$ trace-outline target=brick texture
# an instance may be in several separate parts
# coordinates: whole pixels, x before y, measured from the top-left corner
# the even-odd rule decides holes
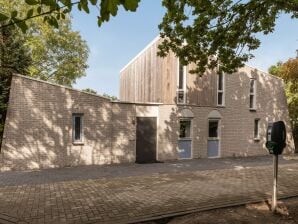
[[[112,103],[109,99],[59,86],[18,76],[13,76],[10,97],[9,105],[4,134],[4,139],[1,149],[1,170],[7,170],[14,169],[18,170],[33,169],[98,164],[104,164],[129,162],[134,161],[134,147],[135,131],[133,121],[135,108],[133,104]],[[84,144],[75,145],[72,141],[72,113],[83,113],[84,133]]]
[[[189,105],[163,104],[139,104],[120,102],[112,102],[106,98],[55,85],[21,76],[13,76],[9,104],[0,156],[0,170],[21,170],[99,164],[126,163],[135,161],[136,135],[136,123],[137,111],[147,117],[154,112],[154,116],[158,116],[157,151],[157,159],[162,161],[178,159],[179,113],[184,109],[188,109],[193,112],[192,125],[192,158],[207,157],[208,127],[208,117],[212,111],[217,110],[221,116],[220,123],[220,157],[241,156],[251,156],[268,154],[265,145],[265,137],[267,124],[271,121],[281,120],[285,121],[287,128],[287,144],[286,153],[294,152],[294,145],[290,125],[285,95],[282,80],[246,66],[234,74],[225,76],[225,107]],[[84,126],[84,144],[77,145],[72,142],[72,113],[82,113]],[[249,110],[249,81],[252,76],[257,79],[257,107],[255,111]],[[254,129],[254,122],[256,118],[260,119],[260,140],[256,141],[253,137]]]

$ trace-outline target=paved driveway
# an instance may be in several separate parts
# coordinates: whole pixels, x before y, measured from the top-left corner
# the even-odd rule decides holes
[[[128,223],[177,214],[223,206],[263,200],[271,197],[272,179],[272,157],[256,157],[237,159],[218,159],[210,160],[204,159],[165,163],[142,165],[137,164],[106,166],[95,166],[68,168],[26,172],[10,172],[0,173],[0,222],[16,223]],[[298,195],[298,160],[281,160],[279,178],[279,195],[283,197]]]

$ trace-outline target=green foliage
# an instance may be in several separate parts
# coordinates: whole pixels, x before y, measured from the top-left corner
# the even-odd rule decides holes
[[[113,96],[105,93],[104,92],[103,97],[105,97],[113,101],[117,101],[119,99],[115,96]],[[94,90],[90,88],[85,88],[87,89],[82,89],[82,91],[94,94],[96,94],[98,93]]]
[[[274,31],[275,23],[280,13],[290,13],[293,18],[298,18],[298,4],[297,0],[240,0],[236,1],[230,0],[162,0],[162,4],[167,10],[159,27],[163,41],[159,48],[159,56],[165,57],[172,50],[180,59],[183,64],[195,63],[198,68],[191,72],[201,74],[207,69],[214,69],[220,64],[223,71],[230,73],[240,67],[253,56],[252,51],[258,48],[260,44],[260,41],[255,34],[262,33],[266,35]],[[91,8],[97,8],[99,12],[97,18],[98,26],[101,26],[103,22],[109,21],[111,16],[116,16],[119,8],[121,6],[128,11],[135,11],[138,7],[140,0],[32,0],[26,0],[21,4],[19,0],[5,0],[6,2],[0,8],[0,20],[5,24],[0,27],[15,25],[25,32],[29,29],[28,21],[36,17],[42,17],[45,22],[57,29],[60,25],[60,21],[66,18],[68,14],[72,11],[74,6],[77,6],[79,10],[89,14]],[[16,5],[27,5],[26,11],[20,11],[14,8],[8,12],[3,10],[10,1]]]
[[[17,35],[17,31],[12,27],[9,27],[4,29],[0,29],[0,116],[0,143],[2,138],[5,120],[10,88],[11,76],[13,73],[17,73],[27,75],[29,66],[32,64],[32,61],[29,50],[24,46],[24,41],[21,37]]]
[[[271,66],[269,69],[269,73],[270,73],[275,76],[283,78],[283,79],[285,83],[285,90],[287,98],[288,105],[290,118],[291,118],[293,126],[293,134],[296,146],[297,148],[298,146],[298,58],[294,59],[290,59],[283,63],[284,62],[279,62],[275,65]]]
[[[2,27],[0,30],[0,39],[1,43],[0,56],[0,113],[2,117],[0,120],[0,136],[2,135],[7,106],[11,76],[12,73],[17,73],[64,85],[70,86],[74,83],[76,79],[85,75],[85,71],[87,67],[87,61],[89,50],[85,41],[83,41],[79,33],[71,30],[71,23],[68,15],[63,19],[58,20],[58,30],[53,26],[47,24],[42,17],[38,17],[33,20],[28,20],[25,25],[29,27],[26,33],[21,32],[13,26]],[[30,16],[37,11],[41,10],[39,6],[34,5],[36,1],[27,0],[26,2],[32,4],[32,7],[25,4],[19,4],[21,0],[0,0],[0,10],[6,15],[16,16],[15,9],[18,15],[25,15]],[[18,23],[18,26],[22,26],[22,23]],[[0,22],[0,27],[4,23]]]
[[[90,88],[85,88],[87,89],[82,89],[82,91],[89,93],[96,94],[98,93],[94,90]]]
[[[51,19],[50,17],[38,17],[27,21],[26,23],[29,28],[26,33],[18,32],[16,34],[24,39],[24,45],[30,49],[32,57],[33,63],[29,68],[29,75],[36,78],[60,84],[70,86],[75,82],[75,80],[85,75],[85,71],[87,67],[87,62],[89,50],[87,45],[78,32],[74,32],[71,28],[71,21],[68,15],[64,18],[53,22],[54,25],[50,25],[44,22],[44,18]],[[20,0],[6,1],[8,0],[0,0],[0,5],[6,5],[1,10],[7,14],[11,11],[17,10],[19,14],[30,15],[37,10],[41,6],[29,6],[25,4],[20,4]],[[34,1],[26,1],[31,4],[34,4]]]
[[[33,18],[43,16],[45,22],[54,27],[57,28],[59,27],[59,20],[64,19],[72,10],[74,5],[77,5],[78,9],[87,13],[91,12],[90,11],[90,5],[93,7],[99,7],[98,24],[100,27],[103,22],[109,21],[110,16],[116,16],[118,11],[119,6],[123,6],[125,10],[130,11],[136,11],[140,0],[80,0],[76,1],[68,0],[25,0],[25,4],[30,7],[27,7],[27,12],[23,13],[17,10],[18,9],[13,9],[10,14],[2,11],[0,6],[0,21],[4,22],[4,26],[10,25],[14,25],[20,28],[24,32],[28,31],[28,26],[27,21]],[[6,4],[12,1],[10,0],[6,0]],[[22,4],[19,0],[17,4]]]
[[[104,93],[103,96],[110,99],[110,100],[114,101],[118,101],[118,98],[115,96],[114,96]]]
[[[163,0],[163,5],[167,11],[159,27],[161,31],[161,37],[165,38],[159,48],[159,56],[166,56],[171,50],[178,56],[183,64],[194,63],[197,65],[197,69],[192,72],[201,73],[208,69],[215,69],[220,62],[223,71],[230,73],[234,71],[239,67],[243,66],[244,62],[253,57],[251,51],[256,49],[260,46],[260,41],[255,34],[260,33],[267,34],[274,31],[275,23],[276,19],[281,12],[291,13],[293,18],[298,18],[298,4],[297,0],[278,1],[258,0],[237,1],[229,0]]]

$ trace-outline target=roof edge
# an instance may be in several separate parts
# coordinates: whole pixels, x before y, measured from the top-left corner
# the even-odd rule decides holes
[[[261,72],[265,75],[271,76],[272,77],[283,81],[283,79],[279,77],[273,75],[258,68],[251,66],[247,64],[244,65],[252,69],[255,69]]]
[[[134,57],[120,70],[120,74],[123,71],[131,64],[142,54],[156,42],[160,39],[160,35],[159,35],[153,39],[150,43],[145,46],[145,48],[144,48]]]
[[[34,81],[43,83],[58,87],[74,91],[90,95],[102,98],[110,101],[111,103],[112,101],[111,99],[98,94],[91,93],[81,90],[76,89],[66,86],[65,86],[58,84],[47,81],[42,80],[28,76],[26,76],[19,74],[14,73],[13,76],[24,78],[24,79],[28,79]]]

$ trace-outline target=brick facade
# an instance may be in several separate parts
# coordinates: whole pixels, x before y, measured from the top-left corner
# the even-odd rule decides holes
[[[134,161],[134,145],[135,133],[133,121],[135,108],[134,104],[113,103],[108,99],[98,96],[43,82],[19,76],[13,76],[8,109],[4,133],[4,138],[1,149],[1,169],[4,170],[14,169],[18,170],[33,169],[98,164],[104,164],[130,162]],[[72,113],[79,113],[83,114],[84,132],[84,144],[73,144],[72,137]]]
[[[106,98],[91,94],[17,75],[13,76],[3,141],[0,154],[1,170],[21,170],[99,164],[126,163],[135,161],[136,139],[136,116],[158,116],[157,151],[157,159],[162,161],[178,159],[178,144],[180,112],[184,109],[188,109],[193,113],[192,124],[192,158],[198,158],[207,157],[208,123],[208,115],[215,110],[221,115],[220,124],[220,156],[224,157],[231,156],[247,156],[268,154],[265,148],[265,135],[268,121],[285,120],[287,128],[287,144],[286,153],[294,152],[294,145],[291,131],[285,95],[282,80],[251,68],[245,67],[235,74],[226,75],[225,100],[225,107],[189,105],[163,104],[139,104],[124,102],[112,102]],[[72,113],[83,113],[84,144],[74,144],[72,140]],[[249,110],[249,79],[253,76],[257,81],[257,107],[255,111]],[[254,123],[255,118],[260,118],[260,140],[256,141],[253,137]]]

